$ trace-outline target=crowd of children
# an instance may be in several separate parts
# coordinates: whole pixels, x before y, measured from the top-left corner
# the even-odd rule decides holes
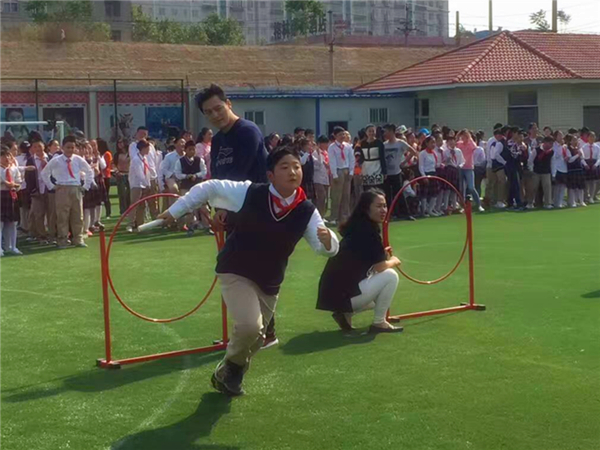
[[[487,208],[521,211],[538,207],[547,209],[583,206],[597,201],[600,184],[600,146],[595,133],[586,128],[570,129],[566,133],[546,127],[540,131],[536,123],[531,123],[526,130],[496,123],[492,137],[486,140],[483,131],[457,130],[434,125],[429,129],[414,131],[402,125],[388,124],[382,127],[367,125],[354,139],[347,130],[336,126],[330,136],[315,136],[314,131],[296,128],[293,134],[280,136],[272,132],[263,142],[266,153],[281,145],[293,144],[300,155],[304,175],[301,187],[330,226],[345,222],[363,191],[377,188],[384,192],[389,206],[401,188],[405,188],[392,213],[394,218],[412,220],[463,212],[456,191],[472,197],[476,210],[482,212]],[[149,195],[165,192],[181,195],[210,177],[212,130],[204,127],[195,141],[187,130],[168,140],[161,152],[145,127],[139,127],[134,143],[118,140],[114,156],[103,139],[88,140],[81,136],[68,136],[62,144],[55,140],[44,143],[40,134],[34,131],[20,144],[8,135],[2,139],[2,253],[22,254],[17,247],[17,238],[65,247],[70,244],[81,246],[101,227],[101,209],[104,204],[106,218],[111,216],[110,188],[113,183],[117,185],[120,215],[134,202]],[[134,231],[148,216],[154,219],[174,202],[171,198],[161,203],[154,199],[130,214],[127,230]],[[192,235],[197,228],[209,230],[199,210],[176,227]],[[447,183],[429,179],[412,183],[413,178],[436,175]],[[67,196],[65,186],[76,186],[77,190]]]

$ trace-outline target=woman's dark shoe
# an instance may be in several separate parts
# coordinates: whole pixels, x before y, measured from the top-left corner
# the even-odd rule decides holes
[[[388,326],[390,327],[380,327],[373,325],[371,325],[368,331],[369,334],[390,333],[398,333],[403,331],[403,327],[399,326],[397,327],[390,325]]]
[[[332,314],[332,317],[336,322],[342,331],[353,331],[354,329],[352,326],[351,321],[346,315],[346,314],[340,312],[336,312]]]

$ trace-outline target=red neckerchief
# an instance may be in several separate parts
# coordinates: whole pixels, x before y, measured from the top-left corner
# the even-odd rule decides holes
[[[344,151],[344,147],[343,143],[340,147],[336,140],[335,145],[340,149],[341,153],[341,156],[343,161],[344,161],[345,163],[346,159]]]
[[[7,167],[6,170],[5,174],[6,180],[9,183],[13,183],[13,180],[12,175],[10,171],[10,167]],[[10,195],[14,202],[15,201],[17,200],[17,196],[16,189],[12,188],[10,188]]]
[[[149,167],[147,163],[146,162],[145,158],[141,155],[140,154],[140,159],[142,160],[144,168],[144,176],[146,176],[149,169]]]
[[[451,155],[454,163],[457,164],[457,159],[455,149],[450,149]]]
[[[299,187],[296,192],[295,200],[288,206],[284,206],[279,197],[270,192],[270,196],[273,203],[278,207],[280,211],[276,214],[277,218],[281,218],[293,210],[301,203],[307,199],[306,195],[303,189]]]
[[[587,144],[589,145],[589,150],[590,154],[588,159],[592,160],[594,159],[593,156],[593,151],[594,147],[593,149],[594,144],[592,143]]]
[[[548,150],[544,150],[543,147],[540,147],[540,148],[542,151],[543,152],[537,155],[537,159],[541,160],[542,159],[548,155],[549,153],[553,152],[553,149],[551,148]]]
[[[66,161],[69,174],[74,180],[75,178],[75,176],[73,172],[71,162],[71,158],[66,157]]]

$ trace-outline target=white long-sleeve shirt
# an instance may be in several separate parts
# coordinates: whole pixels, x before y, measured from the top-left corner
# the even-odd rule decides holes
[[[491,168],[492,166],[493,149],[494,145],[497,141],[493,135],[487,142],[485,150],[486,152],[487,164],[487,168]]]
[[[69,172],[66,154],[63,154],[58,156],[54,156],[48,163],[42,171],[42,178],[48,189],[52,190],[59,186],[81,186],[82,182],[84,190],[89,190],[94,178],[94,173],[91,167],[83,158],[78,155],[73,154],[70,159],[73,177]],[[55,179],[56,183],[52,183],[51,176]]]
[[[152,176],[151,174],[152,170],[145,158],[139,153],[131,161],[130,165],[129,178],[129,183],[131,188],[139,188],[146,189],[150,187]],[[144,163],[144,162],[146,162],[146,169]]]
[[[175,176],[178,180],[182,180],[187,178],[189,174],[184,174],[182,171],[182,163],[180,158],[175,165]],[[200,161],[200,171],[194,174],[197,178],[202,179],[206,178],[207,170],[204,160],[202,158],[198,157]]]
[[[27,155],[25,154],[20,154],[15,157],[15,158],[18,168],[20,172],[23,177],[22,178],[21,189],[26,189],[27,186],[26,183],[24,176],[23,176],[25,172],[25,168],[27,164]]]
[[[596,161],[593,167],[600,167],[600,145],[596,143],[591,144],[587,143],[582,149],[584,153],[585,160],[595,159]]]
[[[435,173],[436,169],[436,165],[438,162],[439,157],[433,152],[431,153],[425,150],[424,150],[419,153],[418,160],[418,165],[421,176],[426,176],[427,173]]]
[[[157,168],[160,168],[160,162],[159,153],[152,144],[149,145],[150,149],[146,159],[148,166],[152,169],[151,180],[157,179],[158,175]],[[139,151],[137,147],[137,141],[130,143],[129,152],[130,160],[133,161],[136,156],[139,155]]]
[[[47,190],[47,187],[44,181],[42,176],[42,172],[48,162],[47,157],[43,155],[43,158],[40,158],[36,155],[34,158],[34,162],[37,170],[36,174],[38,182],[38,190],[40,194],[44,194]]]
[[[348,143],[339,143],[336,141],[329,146],[328,151],[331,172],[334,179],[338,177],[337,171],[340,169],[349,169],[350,175],[352,175],[355,167],[355,160],[352,148]],[[343,152],[344,157],[341,156]]]
[[[551,162],[551,171],[552,177],[555,177],[557,172],[568,173],[567,161],[569,153],[564,146],[557,143],[555,143],[553,147],[554,155]]]
[[[473,163],[475,167],[479,166],[483,166],[487,165],[487,158],[484,149],[480,146],[479,146],[474,150],[473,155]]]
[[[176,151],[172,151],[165,156],[160,167],[160,174],[166,179],[173,178],[175,175],[175,167],[180,158],[183,157],[183,152],[181,155]]]
[[[176,219],[187,213],[197,209],[202,205],[208,203],[215,208],[219,208],[234,212],[239,212],[244,204],[248,189],[252,183],[250,181],[238,182],[226,180],[217,180],[213,179],[194,186],[187,194],[177,200],[169,209],[169,213]],[[339,251],[339,242],[336,235],[329,230],[331,237],[331,249],[327,251],[318,238],[317,231],[320,227],[325,228],[324,222],[316,208],[304,233],[303,237],[315,252],[327,256],[334,256]],[[284,206],[289,206],[295,199],[297,191],[291,197],[283,198],[276,190],[272,184],[269,189],[272,194],[279,198]],[[273,204],[274,212],[280,212],[278,207]]]
[[[21,175],[21,171],[19,170],[18,166],[12,165],[7,168],[0,167],[0,179],[1,183],[0,190],[8,190],[12,189],[4,184],[7,180],[7,171],[11,172],[10,173],[12,178],[12,182],[17,184],[22,185],[23,179]],[[21,189],[20,187],[17,189]]]
[[[461,168],[465,165],[465,160],[464,156],[462,152],[458,147],[453,149],[448,149],[444,151],[444,164],[447,166],[452,166],[457,168]]]

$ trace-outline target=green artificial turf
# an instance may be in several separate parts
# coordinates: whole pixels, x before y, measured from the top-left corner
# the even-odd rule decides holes
[[[314,309],[317,284],[325,259],[314,255],[303,241],[291,260],[277,310],[279,346],[258,353],[244,382],[247,395],[230,401],[212,390],[208,380],[221,354],[194,355],[134,365],[112,372],[93,366],[104,350],[98,238],[88,238],[89,249],[57,250],[21,245],[27,256],[1,259],[2,416],[1,435],[4,450],[109,449],[369,449],[594,450],[600,447],[600,205],[570,210],[475,215],[476,301],[487,306],[485,313],[472,311],[405,321],[401,335],[343,337],[328,314]],[[211,281],[216,251],[213,238],[203,236],[188,237],[157,232],[138,236],[120,235],[113,246],[111,265],[114,283],[125,300],[142,313],[163,318],[183,313],[199,302]],[[111,297],[114,357],[119,358],[207,345],[220,335],[220,308],[218,296],[214,294],[198,313],[183,321],[165,325],[144,322],[131,316]],[[391,242],[409,274],[426,279],[440,277],[454,265],[464,240],[464,216],[392,223]],[[394,314],[456,305],[468,299],[467,265],[463,264],[453,277],[435,286],[420,286],[402,278],[392,310]],[[354,323],[367,329],[370,312],[357,317]]]

